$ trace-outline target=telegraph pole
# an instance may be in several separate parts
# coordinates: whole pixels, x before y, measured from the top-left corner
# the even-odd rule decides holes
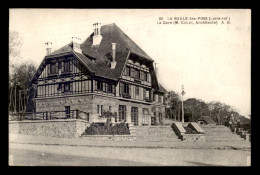
[[[183,101],[183,97],[185,93],[184,90],[184,85],[182,85],[182,94],[181,92],[182,96],[182,123],[184,123],[184,112]]]

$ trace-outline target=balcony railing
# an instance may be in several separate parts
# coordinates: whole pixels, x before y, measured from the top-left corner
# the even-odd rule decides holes
[[[34,112],[22,112],[15,114],[9,115],[9,120],[13,121],[32,120],[47,120],[66,119],[80,119],[84,120],[89,121],[89,113],[76,109],[77,110],[61,111],[54,111],[38,112],[32,113]]]

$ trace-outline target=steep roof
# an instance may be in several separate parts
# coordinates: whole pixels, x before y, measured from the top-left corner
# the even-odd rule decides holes
[[[159,83],[158,82],[159,87],[158,91],[162,92],[167,93],[167,90]]]
[[[101,42],[98,47],[92,47],[94,32],[84,41],[79,45],[83,53],[77,53],[72,50],[72,42],[56,50],[46,57],[48,58],[57,55],[67,53],[69,54],[72,53],[95,75],[115,80],[119,79],[121,75],[127,59],[130,53],[132,53],[141,57],[149,62],[153,62],[152,58],[149,56],[133,41],[115,24],[110,24],[101,26],[101,34],[102,38]],[[109,63],[112,57],[112,48],[111,43],[117,43],[116,48],[116,61],[117,63],[115,69],[110,69]],[[95,62],[91,61],[91,59],[95,59]],[[166,90],[163,87],[162,90]]]
[[[209,124],[216,124],[216,123],[211,117],[207,116],[202,116],[196,120],[199,121],[203,120],[207,122]]]

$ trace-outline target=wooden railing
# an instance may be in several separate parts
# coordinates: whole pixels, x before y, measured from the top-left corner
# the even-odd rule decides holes
[[[89,121],[89,113],[76,109],[77,110],[61,111],[55,111],[37,112],[22,112],[13,114],[9,114],[9,120],[11,121],[15,121],[32,120],[48,120],[67,119],[80,119],[84,120]]]

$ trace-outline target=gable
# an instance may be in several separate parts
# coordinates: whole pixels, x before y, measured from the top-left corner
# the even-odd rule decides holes
[[[57,57],[45,57],[44,59],[38,68],[35,74],[31,83],[37,79],[38,80],[40,80],[46,78],[53,77],[51,76],[63,75],[69,72],[69,73],[74,74],[81,73],[88,74],[92,74],[90,70],[88,70],[84,64],[75,56],[72,54],[67,54],[69,55],[65,55]]]

